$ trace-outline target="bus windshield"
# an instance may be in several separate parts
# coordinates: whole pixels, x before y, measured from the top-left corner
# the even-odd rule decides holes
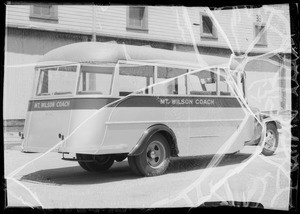
[[[70,65],[68,66],[61,66],[42,68],[40,69],[39,76],[37,91],[36,95],[39,96],[49,96],[64,95],[73,94],[74,92],[76,81],[76,73],[77,65]]]

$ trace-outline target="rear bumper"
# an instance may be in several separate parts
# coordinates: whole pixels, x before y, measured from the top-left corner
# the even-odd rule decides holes
[[[107,146],[95,147],[60,147],[58,151],[61,152],[65,153],[66,152],[72,153],[91,154],[112,154],[125,153],[129,152],[128,146],[125,144],[120,144],[118,145]]]
[[[63,147],[63,146],[56,148],[55,148],[50,152],[68,153],[72,153],[91,154],[109,154],[128,153],[129,151],[129,149],[127,145],[125,144],[120,144],[118,145],[109,146],[93,147]],[[24,152],[38,152],[43,153],[49,151],[49,148],[37,147],[26,147],[21,149]]]

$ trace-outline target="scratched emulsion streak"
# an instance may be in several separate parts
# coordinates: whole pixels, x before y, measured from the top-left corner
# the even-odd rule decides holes
[[[198,206],[216,197],[220,201],[225,201],[261,202],[263,199],[270,174],[266,174],[259,177],[252,178],[254,182],[247,192],[242,192],[238,193],[230,188],[230,181],[252,163],[253,159],[259,158],[271,165],[275,165],[278,169],[275,187],[276,189],[270,204],[270,210],[275,205],[276,201],[282,193],[290,190],[290,186],[280,187],[280,181],[282,173],[286,178],[284,179],[289,179],[289,172],[282,166],[289,163],[291,154],[289,148],[281,147],[286,158],[281,165],[271,160],[267,157],[260,155],[261,151],[261,147],[257,146],[251,157],[239,164],[235,168],[230,170],[219,180],[210,180],[212,175],[217,169],[216,167],[224,157],[223,155],[215,155],[210,162],[205,170],[199,170],[198,174],[193,182],[176,194],[153,203],[150,207],[166,207],[175,206],[178,201],[184,201],[186,206],[193,207]],[[253,116],[259,121],[259,119],[252,111],[235,82],[230,72],[243,72],[247,63],[253,60],[263,60],[274,63],[268,58],[286,50],[286,43],[291,35],[279,34],[282,38],[282,42],[278,48],[267,53],[255,56],[248,56],[264,32],[262,32],[254,39],[245,52],[242,57],[236,56],[233,47],[214,14],[209,8],[206,8],[206,12],[213,20],[220,36],[225,40],[228,47],[232,53],[231,57],[227,65],[227,79],[230,87],[241,104],[244,108],[245,117],[236,131],[222,146],[217,153],[220,154],[226,153],[241,131],[246,123],[249,116]],[[102,111],[107,106],[105,106],[87,118],[62,141],[61,141],[44,153],[15,170],[7,176],[6,174],[6,179],[15,182],[27,191],[37,202],[41,207],[45,207],[36,194],[30,190],[30,188],[16,178],[17,174],[29,165],[42,158],[65,142],[82,126],[92,118]],[[184,23],[187,28],[192,41],[195,53],[200,63],[201,60],[188,11],[185,7],[175,7],[173,9],[176,14],[176,22],[181,34],[182,40],[187,41],[184,37],[184,29],[179,20],[182,13]],[[276,27],[272,26],[271,22],[273,17],[278,16],[286,28],[290,27],[289,23],[281,13],[272,8],[264,7],[265,12],[269,13],[264,30],[272,30],[277,33]],[[283,125],[282,136],[282,141],[287,142],[292,138],[289,127]],[[234,29],[243,14],[237,10],[234,14],[234,22],[231,23],[231,29]],[[236,71],[230,71],[231,62],[236,59],[242,59]],[[164,81],[148,86],[148,88],[174,80],[176,78],[171,78]],[[13,197],[18,198],[24,205],[31,206],[26,200],[13,194]],[[279,115],[278,120],[285,124],[288,124],[292,121],[281,118]],[[223,188],[227,196],[225,197],[220,195],[217,191]],[[266,99],[267,93],[263,96],[258,95],[255,99]],[[206,67],[201,69],[192,71],[190,74],[213,67]],[[113,109],[108,117],[110,119],[114,111]],[[121,99],[126,99],[131,95],[127,95]],[[180,117],[175,111],[174,117]],[[265,130],[265,124],[259,122]],[[31,66],[31,64],[26,65],[16,65],[19,66]],[[271,86],[274,81],[269,79]],[[258,188],[261,193],[257,196]],[[131,59],[127,53],[127,60]],[[263,135],[262,146],[265,140]],[[192,193],[196,192],[196,198]],[[8,67],[17,67],[15,66],[5,66]],[[126,45],[124,48],[126,54]],[[239,181],[243,183],[248,181]],[[288,28],[285,32],[289,32]],[[257,82],[263,81],[259,79]],[[106,138],[104,134],[103,140]],[[238,43],[236,38],[235,42]]]
[[[201,184],[207,184],[212,177],[208,177],[218,168],[215,168],[223,156],[215,156],[207,167],[203,172],[199,172],[198,178],[191,184],[176,195],[164,199],[153,204],[152,207],[171,206],[176,204],[176,202],[185,201],[185,205],[192,207],[199,206],[205,202],[209,201],[210,198],[215,197],[219,198],[219,201],[240,201],[245,203],[250,202],[261,202],[264,195],[266,186],[268,183],[267,178],[269,177],[267,173],[263,178],[259,177],[255,179],[263,184],[263,188],[257,189],[253,189],[253,185],[250,189],[253,193],[245,192],[239,192],[243,195],[238,198],[233,196],[238,194],[230,189],[229,179],[234,176],[239,174],[244,169],[260,154],[261,148],[257,146],[257,149],[249,159],[238,165],[235,169],[230,171],[214,184],[210,183],[210,190],[205,195],[205,190],[202,191]],[[280,46],[280,48],[269,53],[260,55],[253,57],[247,57],[248,53],[253,49],[255,45],[262,35],[267,29],[274,29],[270,24],[272,18],[275,14],[281,17],[285,23],[285,27],[290,26],[286,19],[273,9],[265,7],[270,14],[268,18],[266,26],[263,31],[255,38],[248,48],[243,57],[244,59],[237,70],[243,70],[248,62],[252,60],[262,58],[264,61],[266,57],[270,57],[279,52],[283,52],[286,48],[285,45],[289,38],[282,38],[284,42]],[[282,166],[283,165],[290,161],[290,150],[286,148],[286,156],[288,157],[281,165],[268,159],[268,157],[260,156],[262,159],[270,164],[278,167],[276,182],[276,192],[271,201],[271,206],[266,208],[273,209],[277,199],[283,191],[289,191],[291,187],[280,188],[278,183],[280,182],[280,173],[283,173],[287,180],[290,175]],[[207,12],[212,18],[215,23],[218,30],[224,38],[232,52],[232,56],[234,56],[234,52],[230,43],[214,15],[207,7]],[[193,33],[190,26],[189,16],[186,8],[182,8],[186,23],[190,31],[191,37],[193,37]],[[228,147],[234,142],[234,135],[226,141],[224,145],[220,149],[220,153],[225,152]],[[240,90],[237,95],[246,107],[245,111],[249,114],[255,115],[241,95]],[[226,198],[224,198],[218,195],[216,191],[223,187],[227,193]],[[192,191],[196,191],[197,199],[188,196]],[[260,191],[260,196],[253,197],[255,190]],[[195,52],[198,53],[198,50],[196,44],[194,44]],[[287,137],[285,140],[289,140],[288,135]],[[248,182],[242,180],[239,182]],[[285,32],[289,32],[287,28]],[[285,35],[283,36],[287,37],[290,35]],[[261,124],[265,128],[265,124]],[[235,134],[240,131],[238,129]],[[289,129],[284,131],[289,131]],[[242,127],[243,121],[241,125]]]

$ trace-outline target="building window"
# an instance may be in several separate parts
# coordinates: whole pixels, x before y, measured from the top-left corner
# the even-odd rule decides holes
[[[213,21],[207,14],[203,13],[203,15],[201,12],[200,17],[200,25],[201,27],[200,32],[201,38],[216,39],[218,39],[217,32],[217,30]]]
[[[44,21],[57,22],[58,20],[58,7],[55,5],[31,5],[30,10],[30,19],[34,21],[36,20],[37,21],[41,20]]]
[[[148,30],[148,9],[149,8],[145,7],[129,6],[127,9],[127,30],[131,30],[131,29],[135,30],[139,30],[146,31]]]
[[[260,37],[256,44],[256,46],[267,46],[267,34],[265,30],[264,32],[265,28],[265,25],[263,24],[255,24],[254,27],[254,39],[257,39],[255,38]]]

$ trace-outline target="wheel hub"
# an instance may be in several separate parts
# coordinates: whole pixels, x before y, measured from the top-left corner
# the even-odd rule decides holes
[[[148,163],[150,167],[155,168],[159,167],[163,162],[166,156],[166,152],[164,147],[161,142],[157,141],[156,141],[149,143],[147,150],[147,163]]]
[[[151,151],[150,154],[150,156],[153,160],[156,156],[156,155],[155,151]]]
[[[266,140],[265,144],[265,148],[269,150],[273,149],[273,148],[275,145],[275,138],[274,134],[272,130],[268,130],[266,134],[266,138],[265,142]]]

